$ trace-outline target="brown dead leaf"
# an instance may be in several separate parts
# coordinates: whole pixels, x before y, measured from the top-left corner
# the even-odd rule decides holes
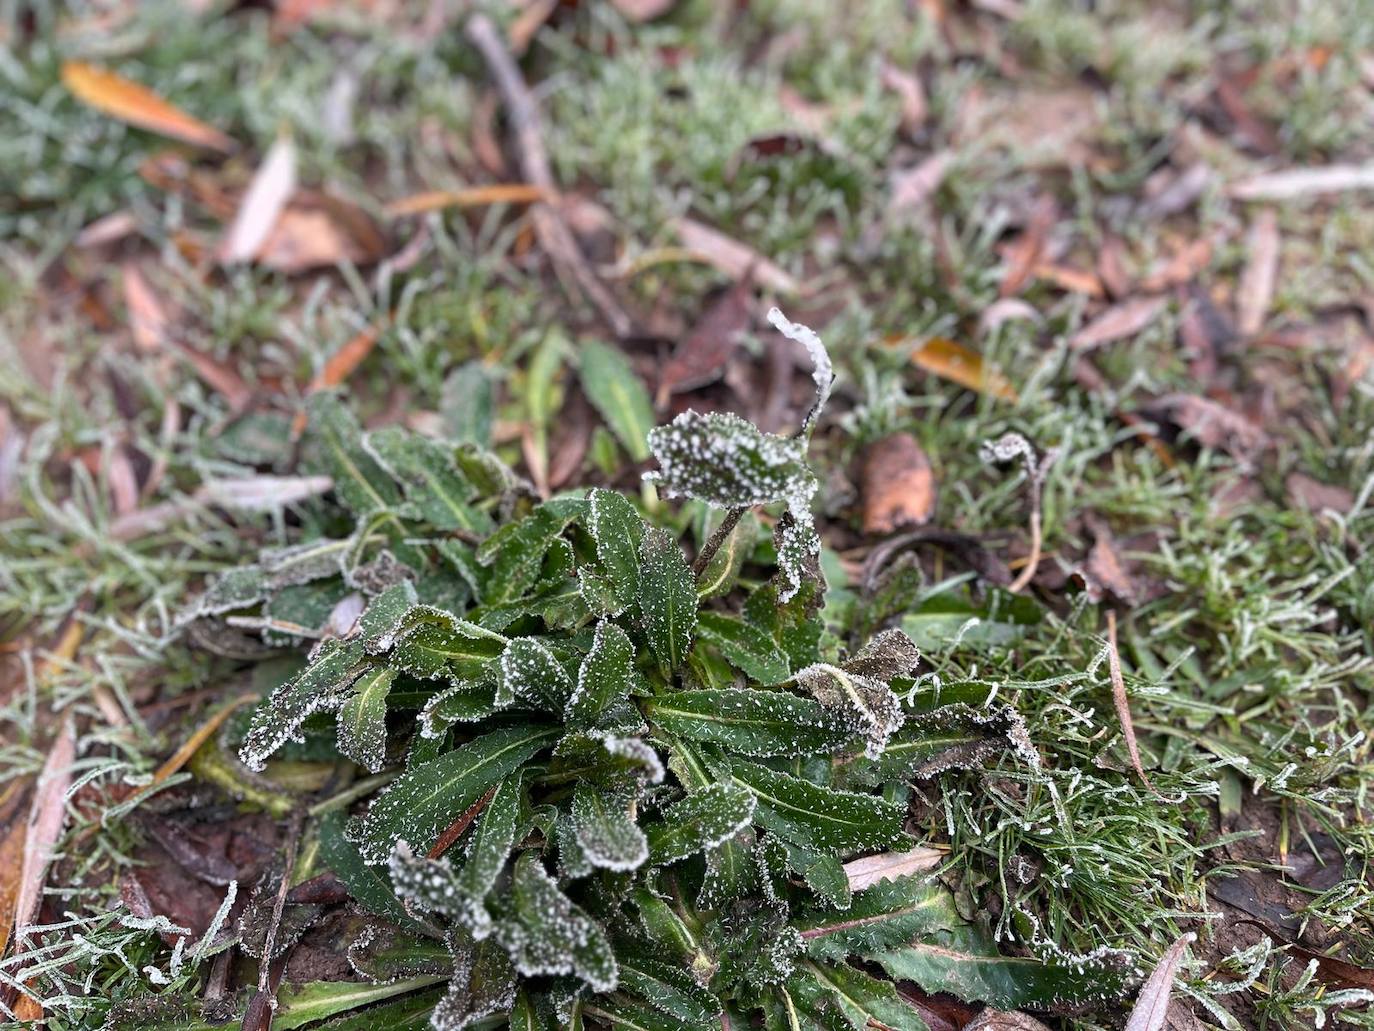
[[[1094,541],[1084,566],[1080,571],[1089,599],[1095,603],[1100,602],[1106,594],[1110,594],[1126,606],[1133,606],[1139,601],[1139,589],[1121,559],[1115,539],[1107,525],[1099,520],[1091,520],[1089,524],[1094,535]]]
[[[1272,208],[1263,208],[1255,214],[1246,238],[1247,262],[1237,288],[1237,327],[1244,336],[1254,336],[1261,331],[1272,301],[1279,267],[1280,243],[1277,216]]]
[[[936,152],[914,167],[896,171],[891,177],[891,190],[886,212],[891,216],[901,215],[922,209],[941,184],[953,163],[954,156],[952,151],[944,150]]]
[[[981,355],[952,340],[935,336],[919,343],[897,333],[885,338],[885,345],[893,347],[906,346],[913,347],[910,360],[921,369],[971,390],[1004,400],[1015,401],[1018,395],[1011,383],[997,371],[985,368]]]
[[[675,349],[660,374],[656,403],[662,408],[672,395],[694,389],[714,381],[720,377],[737,348],[740,335],[748,329],[751,315],[752,283],[747,275],[721,294]]]
[[[1204,162],[1198,162],[1180,172],[1153,192],[1147,192],[1147,198],[1141,206],[1140,216],[1147,221],[1155,221],[1181,212],[1192,206],[1201,196],[1213,179],[1212,169]]]
[[[220,247],[219,260],[225,264],[247,262],[257,255],[271,233],[296,188],[296,165],[295,148],[289,137],[281,136],[272,144],[244,194],[234,219]]]
[[[735,282],[748,277],[765,289],[788,295],[795,295],[801,292],[798,282],[780,267],[750,247],[690,218],[680,217],[674,223],[674,227],[685,248],[701,257]]]
[[[1165,298],[1147,297],[1126,301],[1107,309],[1069,338],[1069,346],[1076,350],[1083,351],[1117,341],[1141,332],[1162,312],[1168,302]]]
[[[573,390],[558,417],[559,430],[553,441],[549,456],[548,481],[551,490],[557,490],[572,479],[581,468],[590,446],[591,437],[597,422],[590,405],[580,391]]]
[[[37,781],[26,831],[24,853],[13,917],[14,937],[20,949],[25,930],[38,915],[46,872],[55,846],[61,835],[66,817],[66,794],[71,784],[76,756],[76,735],[73,721],[69,716],[63,723],[50,747],[42,770]]]
[[[1196,934],[1189,932],[1178,939],[1165,953],[1142,987],[1125,1027],[1125,1031],[1162,1031],[1167,1014],[1175,977],[1187,948],[1196,938]]]
[[[138,349],[146,354],[161,350],[167,337],[169,319],[161,303],[136,265],[127,264],[122,267],[122,281],[125,304],[129,314],[131,332]]]
[[[1344,515],[1352,509],[1354,504],[1354,494],[1344,486],[1326,484],[1307,474],[1299,471],[1294,471],[1286,477],[1285,484],[1289,498],[1296,505],[1313,512],[1331,511]]]
[[[844,864],[843,868],[851,891],[858,892],[881,882],[928,871],[939,865],[947,856],[946,852],[936,848],[918,847],[908,851],[897,853],[889,852],[857,859]]]
[[[1005,270],[998,296],[1005,298],[1019,293],[1031,277],[1044,255],[1049,235],[1058,218],[1057,204],[1051,195],[1042,195],[1036,201],[1023,232],[1005,251]]]
[[[177,139],[190,144],[227,152],[234,147],[233,141],[226,135],[175,107],[147,88],[107,70],[79,61],[63,62],[61,73],[62,82],[79,100],[103,113],[137,127]]]
[[[22,801],[23,780],[15,780],[6,792],[6,820],[3,835],[0,839],[0,956],[4,955],[14,923],[27,830],[26,820],[19,815],[17,803]]]
[[[900,528],[925,524],[932,518],[936,501],[936,488],[933,471],[928,458],[914,437],[907,433],[894,433],[870,445],[865,454],[862,473],[863,527],[865,533],[885,534]]]
[[[1203,237],[1192,241],[1179,248],[1167,261],[1153,269],[1140,283],[1141,289],[1150,293],[1164,291],[1173,287],[1190,283],[1209,265],[1214,250],[1211,238]]]
[[[394,218],[426,213],[453,207],[464,208],[504,203],[511,204],[531,203],[546,199],[545,191],[529,184],[502,183],[477,186],[459,190],[445,190],[422,192],[392,202],[385,207],[386,214]]]
[[[1158,405],[1167,412],[1172,421],[1204,447],[1224,450],[1240,460],[1251,460],[1269,444],[1269,438],[1263,429],[1245,416],[1212,399],[1194,395],[1173,394],[1159,399]]]
[[[282,212],[256,255],[258,264],[289,275],[333,267],[341,263],[360,265],[373,263],[385,254],[386,243],[370,216],[355,205],[329,195],[300,192]]]
[[[1127,692],[1121,668],[1117,634],[1117,620],[1115,610],[1110,608],[1106,610],[1109,673],[1114,704],[1132,767],[1145,786],[1156,796],[1160,795],[1144,770],[1134,729]]]
[[[85,226],[74,239],[75,246],[79,248],[93,248],[116,242],[133,234],[138,230],[138,220],[131,211],[121,210],[99,218]]]
[[[232,412],[241,412],[249,406],[253,397],[253,390],[233,368],[187,345],[174,343],[176,350],[192,367],[201,380],[224,397]]]
[[[1253,80],[1253,75],[1223,75],[1218,76],[1216,87],[1217,100],[1233,124],[1237,134],[1246,146],[1251,150],[1264,155],[1272,155],[1278,151],[1280,144],[1277,134],[1271,126],[1256,115],[1251,108],[1245,95],[1245,90],[1249,80]]]
[[[1067,265],[1041,262],[1033,270],[1033,274],[1036,279],[1047,281],[1067,292],[1080,294],[1094,298],[1101,298],[1105,296],[1105,292],[1096,272],[1077,268]]]
[[[910,135],[915,135],[922,129],[928,117],[929,111],[926,93],[919,77],[913,72],[902,69],[884,60],[880,68],[880,81],[884,87],[897,95],[901,110],[901,124],[904,131]]]
[[[1131,292],[1131,279],[1126,267],[1127,261],[1126,247],[1121,238],[1114,234],[1108,234],[1104,238],[1097,256],[1096,269],[1098,278],[1109,295],[1115,299],[1123,298]]]

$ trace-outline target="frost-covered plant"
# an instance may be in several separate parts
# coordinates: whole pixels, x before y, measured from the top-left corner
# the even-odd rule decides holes
[[[910,849],[906,806],[912,779],[977,760],[1018,731],[1014,714],[947,690],[941,705],[909,687],[920,656],[903,632],[885,629],[851,655],[825,632],[807,445],[830,390],[830,361],[816,335],[773,312],[772,322],[813,356],[817,400],[795,437],[770,436],[736,415],[686,413],[648,438],[664,492],[730,510],[776,505],[774,548],[755,547],[745,522],[692,565],[674,533],[652,524],[626,495],[601,488],[540,502],[491,454],[390,428],[365,434],[334,397],[313,400],[310,450],[355,526],[350,536],[310,540],[220,578],[187,616],[199,640],[227,644],[229,630],[256,630],[268,647],[302,650],[305,628],[327,627],[296,672],[280,680],[242,729],[238,757],[251,770],[331,745],[364,771],[396,776],[347,819],[335,809],[307,831],[319,843],[303,876],[328,867],[367,916],[348,953],[362,979],[446,978],[443,991],[408,1002],[443,1030],[505,1019],[514,1027],[716,1028],[761,1012],[768,1028],[925,1027],[890,982],[851,964],[1006,1007],[1110,995],[1121,983],[1113,971],[998,953],[940,883],[893,857],[894,878],[854,890],[846,860]]]

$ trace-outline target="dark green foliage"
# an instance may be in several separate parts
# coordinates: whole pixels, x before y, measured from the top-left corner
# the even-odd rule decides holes
[[[808,503],[816,482],[805,462],[808,431],[829,386],[828,362],[817,356],[817,408],[796,437],[770,437],[736,418],[688,418],[649,439],[670,490],[721,505],[779,504],[776,579],[751,567],[745,535],[699,581],[677,536],[649,522],[626,496],[603,489],[534,503],[516,479],[471,444],[441,443],[392,429],[366,435],[333,398],[316,399],[307,455],[335,478],[337,499],[357,522],[353,536],[276,553],[212,586],[188,619],[251,616],[305,584],[323,613],[363,601],[352,627],[334,626],[301,671],[272,691],[253,715],[239,755],[259,770],[290,742],[337,739],[337,751],[368,771],[396,774],[348,820],[335,811],[321,821],[319,854],[373,920],[352,945],[353,965],[368,979],[446,976],[450,987],[431,1015],[436,1028],[458,1028],[501,1014],[521,1028],[563,1026],[574,1011],[591,1024],[645,1028],[717,1027],[722,1005],[785,1027],[921,1026],[891,986],[846,964],[856,955],[933,986],[992,1001],[1072,997],[1080,983],[1051,965],[986,951],[938,881],[904,879],[852,893],[842,862],[855,855],[908,846],[908,781],[945,766],[967,766],[1015,736],[1014,718],[1000,710],[904,705],[890,682],[913,674],[920,655],[904,632],[889,629],[845,659],[816,616],[822,595]],[[594,377],[625,371],[595,348],[582,361],[583,384],[623,435],[639,423],[640,402]],[[924,943],[967,949],[948,970]]]

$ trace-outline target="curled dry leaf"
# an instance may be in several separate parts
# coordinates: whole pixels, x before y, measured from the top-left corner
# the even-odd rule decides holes
[[[1240,459],[1251,459],[1268,445],[1269,438],[1262,428],[1243,415],[1212,399],[1194,395],[1174,394],[1161,398],[1159,404],[1169,415],[1173,422],[1204,447],[1221,449]]]
[[[274,142],[254,176],[220,248],[220,261],[227,263],[250,261],[264,245],[296,188],[296,161],[294,143],[284,135]]]
[[[531,184],[504,183],[478,186],[457,190],[441,190],[418,193],[392,202],[386,206],[386,214],[394,218],[420,214],[452,208],[465,208],[497,204],[527,204],[547,199],[546,191]]]
[[[137,127],[192,144],[226,152],[232,149],[234,143],[227,135],[195,118],[169,103],[147,88],[107,70],[79,61],[65,61],[61,69],[62,82],[79,100],[103,113]]]
[[[1247,262],[1237,289],[1237,327],[1242,334],[1252,337],[1261,330],[1272,301],[1279,267],[1280,243],[1276,212],[1266,207],[1255,215],[1246,238]]]
[[[1166,306],[1168,299],[1157,297],[1147,297],[1130,300],[1107,309],[1068,339],[1070,347],[1076,350],[1087,350],[1120,340],[1138,333],[1150,325]]]
[[[934,869],[946,858],[946,852],[939,849],[927,847],[918,847],[908,851],[897,853],[889,852],[857,859],[844,864],[843,869],[852,892],[860,892],[884,880],[893,880]]]
[[[996,371],[985,367],[981,355],[950,339],[935,336],[919,343],[900,335],[891,335],[885,341],[888,347],[913,346],[910,360],[919,368],[971,390],[1009,401],[1016,401],[1018,397],[1016,390],[1006,378]]]
[[[257,263],[289,275],[335,266],[342,263],[369,264],[383,257],[387,243],[368,214],[355,205],[329,195],[300,192],[282,212],[256,254]]]
[[[731,279],[737,281],[750,278],[764,288],[781,294],[794,295],[801,291],[796,280],[779,266],[752,248],[710,227],[689,218],[681,217],[674,222],[674,227],[683,245]]]
[[[1196,935],[1190,932],[1177,940],[1165,953],[1141,989],[1136,1003],[1127,1022],[1125,1031],[1161,1031],[1167,1015],[1174,979],[1189,944],[1196,939]]]
[[[933,514],[936,498],[934,475],[928,458],[914,437],[907,433],[894,433],[870,445],[865,455],[862,474],[863,528],[866,533],[883,534],[905,527],[926,524]]]

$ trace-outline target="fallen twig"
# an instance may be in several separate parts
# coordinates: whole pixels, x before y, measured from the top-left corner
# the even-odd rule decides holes
[[[485,15],[477,14],[468,19],[465,35],[481,53],[489,68],[505,105],[514,142],[524,179],[552,199],[559,195],[543,142],[541,121],[534,99],[493,22]],[[591,302],[614,333],[624,338],[634,331],[633,320],[591,269],[557,208],[544,200],[531,206],[531,216],[536,234],[543,249],[548,254],[566,287],[575,287]]]
[[[255,1031],[257,1027],[269,1028],[274,1007],[272,1002],[276,988],[273,983],[273,956],[290,885],[291,874],[295,866],[304,817],[303,810],[297,809],[293,813],[288,827],[284,868],[274,901],[271,917],[265,936],[256,994],[245,1013],[241,1031]]]

